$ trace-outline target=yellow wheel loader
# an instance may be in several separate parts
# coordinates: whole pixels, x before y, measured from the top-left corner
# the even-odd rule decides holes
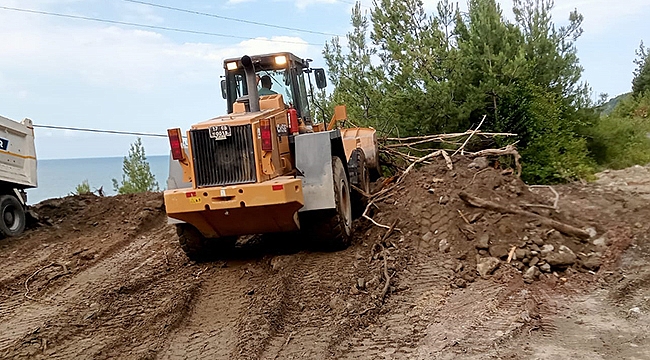
[[[305,240],[318,247],[333,249],[346,247],[351,240],[353,212],[357,212],[352,185],[368,192],[370,175],[379,171],[379,161],[375,130],[370,128],[338,128],[338,123],[347,119],[345,106],[338,106],[329,124],[312,120],[308,98],[312,90],[311,74],[320,90],[327,86],[324,69],[310,69],[309,62],[290,53],[277,53],[224,60],[225,79],[221,83],[222,94],[227,103],[228,114],[195,124],[183,135],[180,129],[168,129],[171,151],[170,174],[164,196],[166,210],[171,222],[176,224],[181,247],[191,259],[201,259],[217,249],[232,246],[241,235],[305,231]]]

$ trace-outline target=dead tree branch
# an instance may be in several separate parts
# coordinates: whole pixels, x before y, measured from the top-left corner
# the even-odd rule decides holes
[[[485,209],[503,214],[511,214],[520,215],[535,219],[539,221],[543,224],[547,225],[566,235],[573,236],[583,239],[590,239],[590,234],[586,231],[578,228],[537,214],[525,210],[509,208],[499,204],[470,195],[462,191],[459,196],[462,200],[471,206]]]
[[[540,204],[525,204],[522,206],[528,207],[547,208],[545,209],[557,210],[558,208],[559,199],[560,195],[559,194],[552,186],[548,185],[530,185],[532,186],[527,186],[532,189],[535,188],[546,188],[550,189],[553,193],[555,197],[554,199],[554,203],[552,206]]]
[[[486,118],[486,115],[484,115],[481,121],[475,130],[471,132],[471,133],[469,136],[461,146],[461,147],[454,152],[452,156],[453,156],[460,152],[462,156],[463,154],[464,156],[464,148],[472,137],[473,137],[480,128],[484,122]]]

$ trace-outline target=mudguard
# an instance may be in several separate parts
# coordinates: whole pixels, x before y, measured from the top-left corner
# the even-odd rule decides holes
[[[348,164],[343,151],[343,146],[340,132],[337,128],[336,130],[296,135],[295,140],[295,157],[296,167],[299,172],[299,177],[302,181],[302,188],[305,202],[303,207],[298,211],[302,212],[316,210],[333,209],[336,207],[334,193],[332,167],[332,156],[340,156],[344,164]]]

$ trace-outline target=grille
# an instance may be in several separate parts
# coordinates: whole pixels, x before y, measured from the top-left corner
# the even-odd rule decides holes
[[[216,140],[210,137],[209,129],[190,130],[195,177],[195,181],[198,187],[231,185],[256,182],[256,171],[253,140],[251,125],[241,125],[239,126],[231,126],[231,135],[223,140]]]

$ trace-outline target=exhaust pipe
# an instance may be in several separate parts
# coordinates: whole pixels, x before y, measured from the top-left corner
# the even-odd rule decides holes
[[[255,71],[253,63],[251,58],[247,54],[241,58],[241,62],[245,72],[247,84],[248,92],[248,102],[247,111],[252,112],[256,112],[260,111],[259,99],[259,95],[257,87],[257,80]]]

